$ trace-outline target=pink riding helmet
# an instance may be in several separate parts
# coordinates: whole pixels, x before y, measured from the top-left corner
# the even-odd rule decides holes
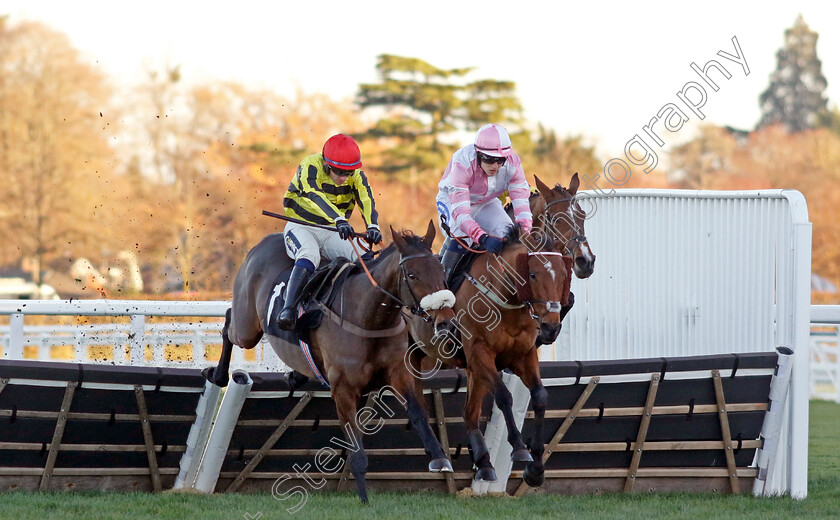
[[[510,136],[505,128],[499,125],[493,124],[487,124],[480,128],[477,133],[475,139],[475,149],[480,152],[489,156],[498,157],[508,157],[513,153]]]

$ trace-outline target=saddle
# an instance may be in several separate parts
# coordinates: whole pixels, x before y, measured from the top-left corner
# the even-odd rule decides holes
[[[478,257],[480,253],[475,253],[467,250],[458,260],[451,273],[446,281],[446,286],[455,295],[466,278],[466,274],[470,269],[472,265]]]
[[[310,332],[320,326],[323,316],[320,304],[329,306],[333,301],[349,275],[357,268],[355,263],[345,258],[338,258],[325,265],[323,263],[313,274],[307,284],[303,289],[298,310],[298,317],[295,328],[290,331],[281,330],[277,325],[277,318],[285,305],[285,287],[290,277],[291,269],[282,272],[274,282],[274,289],[265,304],[266,328],[266,333],[283,339],[297,345],[300,341],[310,343]]]

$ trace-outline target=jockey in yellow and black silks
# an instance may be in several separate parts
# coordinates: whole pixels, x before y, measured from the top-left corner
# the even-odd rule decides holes
[[[375,244],[381,242],[382,237],[377,221],[377,214],[371,188],[363,171],[359,147],[352,137],[342,134],[338,134],[328,139],[321,153],[312,154],[303,159],[284,196],[285,215],[312,223],[336,227],[337,232],[290,222],[284,227],[286,252],[296,261],[287,286],[284,307],[278,318],[278,326],[286,331],[292,329],[296,321],[296,308],[302,289],[320,262],[322,256],[331,260],[340,257],[356,259],[356,253],[349,241],[353,239],[353,230],[348,220],[354,208],[358,205],[367,228],[367,240]]]

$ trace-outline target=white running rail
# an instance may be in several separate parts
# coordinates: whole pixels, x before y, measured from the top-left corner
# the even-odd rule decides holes
[[[811,310],[810,379],[811,390],[810,394],[812,398],[830,400],[840,403],[840,305],[812,305]]]
[[[213,365],[219,356],[208,356],[208,349],[220,351],[223,317],[231,302],[226,301],[176,302],[121,300],[0,300],[0,317],[9,315],[9,325],[0,325],[0,347],[4,359],[24,359],[24,347],[36,347],[38,360],[118,364],[137,366],[204,367]],[[232,368],[240,368],[250,371],[273,371],[285,368],[265,340],[255,348],[255,359],[247,359],[242,348],[233,348]],[[25,325],[25,316],[128,316],[130,323],[65,325]],[[147,317],[216,318],[202,322],[147,323]],[[56,359],[52,354],[53,347],[69,346],[73,348],[73,359]],[[100,353],[107,352],[101,358],[91,357],[91,347],[98,347]],[[173,358],[165,352],[177,348],[179,356]],[[151,350],[152,356],[147,360],[146,351]]]

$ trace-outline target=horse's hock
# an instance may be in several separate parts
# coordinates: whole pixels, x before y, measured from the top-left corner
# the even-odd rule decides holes
[[[55,363],[0,361],[0,490],[160,490],[209,486],[205,492],[286,492],[299,485],[310,491],[353,489],[352,476],[343,463],[349,446],[341,433],[330,393],[313,381],[291,393],[283,373],[250,373],[252,384],[233,407],[242,411],[225,420],[223,402],[211,434],[206,410],[217,409],[218,387],[206,385],[197,370],[109,367]],[[760,469],[754,465],[770,405],[771,383],[779,356],[772,353],[592,362],[550,362],[540,367],[550,396],[545,431],[546,482],[538,492],[569,493],[684,490],[689,491],[750,492]],[[405,435],[410,423],[398,400],[387,392],[366,397],[368,434],[362,438],[370,460],[367,480],[371,489],[455,492],[471,485],[474,473],[462,417],[466,379],[456,371],[442,371],[424,384],[431,423],[452,460],[455,473],[428,473],[428,459],[417,436]],[[510,495],[531,492],[522,482],[521,468],[516,465],[505,483],[501,474],[499,483]],[[202,477],[213,464],[214,450],[221,454],[213,474]],[[526,440],[531,434],[530,411],[522,429]],[[214,446],[217,431],[222,431],[222,450]],[[488,401],[484,416],[494,413]]]

